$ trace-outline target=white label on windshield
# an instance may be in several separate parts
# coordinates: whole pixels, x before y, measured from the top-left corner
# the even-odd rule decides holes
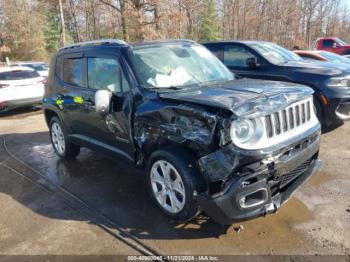
[[[192,48],[198,55],[204,58],[208,58],[212,57],[212,55],[210,51],[205,48],[201,46],[193,45]]]

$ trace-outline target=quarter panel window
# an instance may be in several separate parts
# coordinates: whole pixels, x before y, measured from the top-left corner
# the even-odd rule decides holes
[[[84,80],[84,62],[83,58],[65,58],[63,63],[63,78],[64,82],[81,87],[85,87]]]
[[[246,63],[246,59],[248,58],[255,57],[253,54],[246,49],[242,47],[238,46],[226,46],[224,50],[224,63],[226,66],[243,67],[248,67]]]
[[[120,65],[118,60],[113,58],[88,58],[88,84],[89,88],[98,90],[101,89],[108,89],[116,93],[129,90],[129,86],[122,72]],[[122,79],[119,78],[122,77]]]

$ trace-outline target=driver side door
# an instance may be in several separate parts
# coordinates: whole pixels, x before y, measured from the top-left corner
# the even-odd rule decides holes
[[[131,95],[129,83],[125,76],[120,58],[116,55],[90,52],[85,54],[87,69],[87,89],[84,95],[82,103],[84,103],[81,113],[81,121],[84,122],[84,133],[88,139],[91,146],[127,159],[133,161],[133,152],[130,139],[129,130],[129,115],[131,103],[130,102]],[[110,112],[106,114],[96,113],[95,106],[95,95],[97,91],[103,89],[108,89],[113,93],[111,101]]]

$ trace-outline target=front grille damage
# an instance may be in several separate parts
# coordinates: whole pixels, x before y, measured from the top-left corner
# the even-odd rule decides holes
[[[280,188],[282,188],[289,184],[289,183],[295,179],[304,172],[308,169],[311,164],[313,160],[313,158],[306,161],[301,165],[289,173],[283,175],[279,177]]]
[[[230,144],[224,147],[219,150],[201,158],[198,161],[198,165],[201,171],[209,183],[220,181],[226,182],[236,176],[249,176],[249,174],[261,174],[272,173],[275,168],[275,161],[287,161],[295,156],[297,156],[306,149],[308,148],[319,140],[319,132],[315,132],[308,136],[304,139],[292,144],[284,146],[282,150],[271,152],[262,152],[258,151],[254,154],[241,150]],[[278,173],[279,176],[283,175],[289,172],[282,171],[282,173]],[[274,160],[268,161],[272,163],[265,163],[270,158],[276,158]]]

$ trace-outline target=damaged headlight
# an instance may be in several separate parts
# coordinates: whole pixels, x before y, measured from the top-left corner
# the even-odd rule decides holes
[[[326,82],[326,84],[328,87],[342,89],[350,89],[350,77],[348,76],[346,77],[337,77],[329,78]]]
[[[238,120],[237,120],[232,123],[230,133],[231,131],[231,138],[233,142],[234,143],[238,146],[243,145],[241,144],[255,143],[259,141],[261,139],[263,132],[262,133],[263,126],[262,122],[258,119],[240,119]]]

